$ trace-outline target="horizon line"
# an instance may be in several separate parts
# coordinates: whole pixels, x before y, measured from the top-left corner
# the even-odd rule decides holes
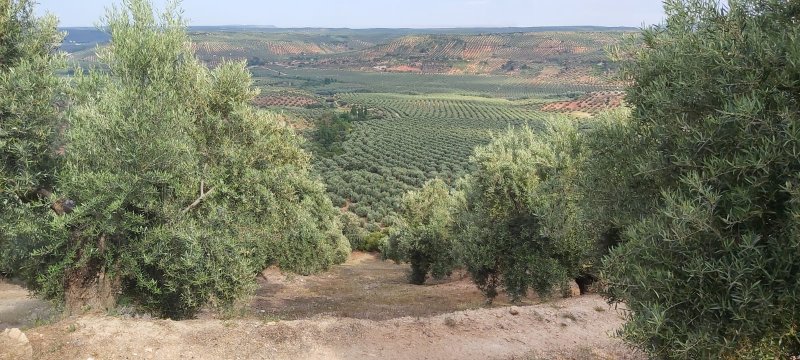
[[[342,30],[433,30],[478,29],[525,29],[548,28],[578,28],[583,27],[606,28],[614,28],[641,29],[641,26],[619,25],[549,25],[523,26],[443,26],[421,27],[336,27],[314,26],[300,26],[284,27],[272,25],[258,25],[236,24],[212,25],[187,25],[187,28],[198,27],[230,27],[253,28],[280,29],[285,29],[289,30],[296,29],[319,29]],[[64,25],[57,28],[90,29],[99,29],[99,27],[94,25]]]

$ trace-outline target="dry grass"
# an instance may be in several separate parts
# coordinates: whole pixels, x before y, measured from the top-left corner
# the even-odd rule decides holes
[[[577,317],[572,313],[570,312],[568,312],[561,315],[563,318],[568,319],[573,321],[577,321]]]

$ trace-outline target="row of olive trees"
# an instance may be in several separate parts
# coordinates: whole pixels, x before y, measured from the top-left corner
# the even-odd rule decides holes
[[[384,249],[384,257],[410,263],[412,268],[411,282],[422,284],[428,275],[439,278],[449,275],[455,267],[463,266],[490,302],[503,289],[514,301],[523,296],[531,289],[544,296],[560,290],[572,281],[591,279],[597,276],[600,256],[608,246],[596,240],[602,236],[598,228],[588,226],[591,211],[581,205],[592,202],[582,190],[590,183],[604,180],[583,177],[585,167],[594,166],[588,144],[603,134],[600,128],[580,132],[578,123],[566,118],[553,118],[539,132],[528,128],[513,130],[495,138],[490,144],[477,148],[472,159],[476,170],[451,189],[441,180],[433,180],[418,191],[408,193],[402,200],[401,220],[387,240]],[[621,121],[627,113],[621,111],[607,114],[595,121],[612,124]]]
[[[122,295],[165,316],[188,317],[205,304],[229,304],[252,288],[256,272],[275,264],[288,271],[311,273],[345,260],[350,248],[341,232],[338,215],[325,193],[324,186],[310,175],[310,159],[295,135],[274,114],[259,112],[248,104],[256,94],[244,63],[226,63],[211,71],[202,65],[194,55],[175,1],[157,18],[148,0],[131,0],[109,11],[103,26],[111,34],[111,44],[98,52],[103,68],[84,74],[80,70],[69,83],[54,76],[60,58],[51,47],[58,42],[54,21],[33,18],[28,1],[1,0],[0,27],[17,31],[0,31],[3,49],[0,72],[0,155],[3,159],[0,188],[2,228],[0,233],[1,271],[25,279],[39,294],[52,299],[64,299],[70,308],[90,306],[110,307]],[[53,202],[69,211],[48,211]]]
[[[625,303],[631,312],[620,335],[655,358],[685,359],[726,358],[787,358],[800,352],[798,329],[800,314],[800,128],[800,2],[785,0],[735,0],[722,7],[717,1],[671,0],[666,2],[667,22],[643,31],[643,40],[619,51],[623,74],[630,83],[627,100],[632,112],[616,112],[592,120],[580,129],[573,125],[552,125],[542,133],[512,132],[477,150],[473,160],[478,169],[442,202],[451,209],[449,218],[427,208],[413,209],[407,205],[400,235],[388,243],[388,254],[395,250],[416,269],[439,269],[430,262],[448,265],[453,254],[461,258],[478,286],[491,298],[502,287],[514,298],[530,288],[546,293],[565,280],[586,273],[599,276],[609,301]],[[434,183],[421,190],[423,194],[439,187]],[[419,195],[407,195],[406,202],[419,201]],[[453,249],[445,256],[435,251],[440,248]],[[421,216],[435,225],[413,220]],[[420,261],[418,253],[428,254]]]

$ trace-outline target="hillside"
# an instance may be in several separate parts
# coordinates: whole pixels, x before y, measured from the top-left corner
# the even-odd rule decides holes
[[[603,77],[613,70],[606,62],[606,48],[621,42],[626,32],[554,32],[475,34],[419,34],[398,36],[390,34],[376,35],[355,33],[351,34],[263,33],[247,33],[216,32],[212,33],[194,33],[193,38],[198,56],[211,65],[225,58],[256,60],[256,64],[265,63],[296,67],[329,68],[375,71],[463,74],[511,74],[535,76],[550,67],[566,67],[580,72],[585,76]]]
[[[552,72],[552,67],[565,68],[586,77],[604,77],[612,71],[605,59],[606,47],[619,43],[630,29],[604,28],[548,28],[448,29],[378,29],[360,30],[338,29],[288,29],[237,27],[198,27],[190,29],[194,48],[201,59],[212,67],[223,59],[248,60],[254,65],[267,64],[297,67],[328,68],[375,71],[462,74],[508,74],[536,76],[543,72]],[[74,60],[90,63],[94,61],[94,47],[108,41],[108,35],[96,29],[74,28],[65,30],[67,35],[62,48],[73,55]]]
[[[344,54],[337,58],[321,61],[343,66],[362,67],[369,65],[378,66],[381,70],[403,72],[451,73],[508,73],[535,74],[548,65],[555,65],[595,67],[594,72],[601,74],[607,71],[605,49],[609,46],[620,42],[624,33],[618,32],[542,32],[536,33],[485,34],[477,35],[410,35],[351,54]]]

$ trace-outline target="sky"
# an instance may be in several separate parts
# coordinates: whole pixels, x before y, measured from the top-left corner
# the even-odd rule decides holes
[[[191,25],[272,25],[280,27],[381,28],[498,27],[519,27],[584,25],[640,27],[661,22],[664,16],[661,0],[401,0],[192,0],[183,0],[182,7]],[[94,26],[105,12],[105,8],[120,0],[38,0],[37,12],[41,14],[47,12],[54,14],[61,20],[61,26]],[[157,5],[164,4],[166,0],[154,0]]]

